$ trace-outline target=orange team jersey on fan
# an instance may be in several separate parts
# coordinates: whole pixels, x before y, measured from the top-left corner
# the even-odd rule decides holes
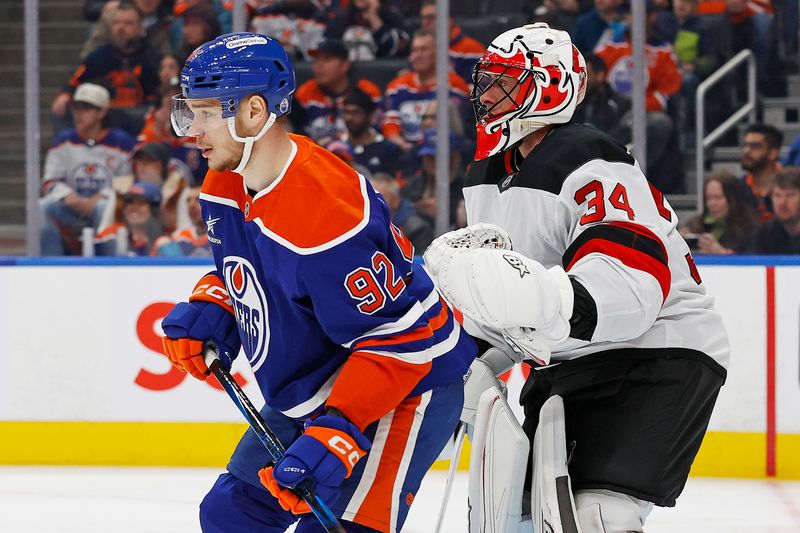
[[[731,21],[736,24],[743,22],[754,15],[759,14],[771,15],[773,13],[771,0],[748,0],[746,8],[742,13],[730,14]],[[697,9],[697,14],[717,14],[726,13],[727,10],[726,1],[714,0],[700,0]]]
[[[453,25],[450,32],[449,55],[453,70],[467,82],[471,82],[473,73],[473,69],[478,60],[481,58],[486,49],[484,45],[475,39],[465,35],[459,26]]]
[[[333,138],[346,134],[347,130],[342,117],[344,101],[349,91],[337,96],[330,95],[319,84],[316,80],[312,79],[302,84],[295,93],[295,100],[302,108],[302,125],[307,135],[316,140],[327,138]],[[377,109],[382,108],[382,94],[377,85],[365,79],[361,79],[356,82],[356,87],[371,97]]]
[[[668,98],[680,90],[682,80],[682,76],[678,66],[678,60],[671,45],[654,46],[648,44],[645,48],[645,56],[647,61],[646,84],[646,108],[647,112],[660,111],[666,111]],[[628,41],[621,43],[609,43],[596,50],[595,54],[604,60],[608,68],[607,81],[615,92],[627,98],[631,98],[633,83],[633,67],[632,46]]]
[[[383,126],[384,136],[389,137],[401,136],[407,141],[415,142],[422,139],[421,119],[427,105],[436,98],[436,82],[424,85],[420,82],[418,74],[412,71],[393,79],[386,88],[386,113]],[[460,113],[464,114],[469,108],[469,89],[465,80],[455,73],[451,71],[449,75],[450,98]]]
[[[336,408],[361,429],[385,415],[407,398],[462,377],[478,348],[462,329],[423,268],[413,263],[413,246],[391,222],[388,207],[360,173],[306,137],[290,134],[292,151],[282,172],[269,186],[252,196],[239,174],[209,171],[199,196],[218,275],[224,279],[232,299],[244,351],[266,402],[289,417],[303,418],[323,412],[326,406]]]

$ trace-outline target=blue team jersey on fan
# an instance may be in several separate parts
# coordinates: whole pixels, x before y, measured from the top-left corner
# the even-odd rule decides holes
[[[421,267],[413,264],[413,248],[398,229],[391,224],[388,207],[363,176],[306,137],[291,135],[292,153],[280,176],[265,189],[251,197],[240,174],[209,171],[201,191],[201,203],[217,270],[232,298],[244,350],[266,402],[290,417],[302,418],[321,410],[345,361],[358,351],[381,364],[427,365],[427,373],[407,384],[401,372],[397,377],[397,387],[410,386],[409,396],[461,379],[476,354],[476,347]]]

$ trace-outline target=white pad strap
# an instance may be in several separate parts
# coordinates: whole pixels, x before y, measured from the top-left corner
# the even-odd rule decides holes
[[[495,386],[482,393],[479,401],[470,459],[469,484],[469,515],[470,533],[500,533],[517,532],[522,520],[522,498],[526,464],[529,448],[529,441],[503,395]]]
[[[258,133],[254,136],[241,137],[236,133],[235,117],[228,117],[227,122],[228,128],[231,135],[234,140],[245,145],[242,157],[238,165],[232,172],[241,174],[249,161],[254,142],[260,139],[273,125],[278,117],[274,113],[270,113],[268,119]]]

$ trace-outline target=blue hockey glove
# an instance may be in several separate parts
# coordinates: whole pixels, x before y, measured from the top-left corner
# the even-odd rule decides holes
[[[278,500],[283,508],[297,514],[311,511],[307,505],[295,495],[282,487],[294,487],[302,481],[309,479],[320,497],[329,504],[334,502],[338,494],[341,483],[352,473],[352,469],[361,458],[365,456],[372,445],[354,424],[339,416],[322,416],[307,422],[304,432],[286,451],[285,456],[272,467],[263,468],[259,473],[260,480]]]
[[[218,347],[221,363],[228,369],[241,348],[241,343],[230,299],[219,277],[211,273],[202,279],[196,288],[189,302],[182,302],[176,305],[162,322],[162,328],[165,334],[163,341],[164,351],[174,366],[200,380],[205,380],[208,375],[208,369],[203,357],[203,343],[210,340]]]

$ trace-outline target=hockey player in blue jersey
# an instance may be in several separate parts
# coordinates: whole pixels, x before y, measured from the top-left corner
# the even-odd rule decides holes
[[[163,321],[165,352],[175,366],[204,381],[209,373],[201,353],[204,340],[218,345],[223,364],[230,365],[242,347],[266,401],[262,415],[288,448],[284,459],[270,466],[267,453],[251,431],[242,438],[228,466],[200,505],[200,523],[205,532],[283,531],[299,519],[296,532],[318,531],[320,527],[306,505],[287,489],[308,478],[349,532],[400,531],[423,476],[453,433],[463,403],[463,377],[477,350],[423,269],[413,264],[413,246],[390,221],[389,209],[363,176],[305,137],[288,133],[285,124],[296,82],[288,56],[276,41],[253,33],[226,34],[196,49],[181,72],[182,95],[174,97],[172,117],[176,132],[195,137],[210,166],[200,197],[216,268],[200,280],[188,302],[179,303]]]

